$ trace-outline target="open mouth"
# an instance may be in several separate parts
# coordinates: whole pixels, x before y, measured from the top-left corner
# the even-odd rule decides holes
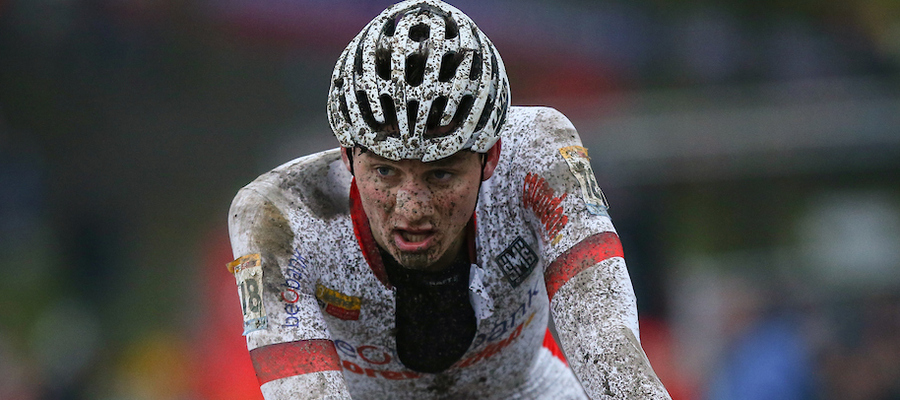
[[[435,236],[434,231],[419,231],[401,230],[399,229],[394,231],[394,241],[399,250],[407,252],[416,252],[426,250],[431,244]]]

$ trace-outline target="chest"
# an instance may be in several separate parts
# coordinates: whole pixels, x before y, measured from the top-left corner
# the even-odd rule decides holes
[[[535,342],[542,338],[546,328],[548,302],[541,271],[543,262],[538,255],[534,237],[526,238],[517,230],[511,230],[507,236],[505,246],[476,246],[478,265],[469,275],[469,297],[477,317],[477,331],[467,351],[449,370],[488,369],[490,364],[508,355],[536,352]],[[316,298],[342,361],[345,374],[367,379],[403,380],[420,378],[420,374],[406,368],[398,359],[396,338],[397,292],[382,283],[368,265],[358,245],[343,248],[340,257],[322,258],[318,262],[315,286]],[[435,347],[434,352],[443,350]]]

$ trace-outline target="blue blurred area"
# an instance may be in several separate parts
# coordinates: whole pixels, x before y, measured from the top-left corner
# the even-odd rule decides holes
[[[594,170],[610,201],[639,299],[643,345],[674,399],[900,399],[900,160],[900,4],[894,0],[812,1],[708,1],[460,0],[452,3],[470,15],[495,42],[509,71],[514,105],[552,105],[571,117],[591,153]],[[325,117],[325,100],[333,65],[344,45],[390,0],[0,0],[0,255],[0,399],[244,399],[259,396],[241,339],[237,297],[223,264],[231,260],[225,227],[227,209],[235,192],[258,175],[295,157],[336,146]]]

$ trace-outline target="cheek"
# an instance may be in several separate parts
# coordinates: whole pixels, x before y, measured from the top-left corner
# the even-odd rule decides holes
[[[367,187],[365,189],[360,187],[360,193],[364,210],[370,219],[374,218],[380,221],[383,220],[391,213],[395,203],[394,198],[389,191],[378,188]]]
[[[446,206],[447,214],[455,221],[457,225],[468,223],[468,220],[476,205],[477,199],[477,193],[478,187],[467,187],[462,188],[452,195],[448,196],[445,202]]]

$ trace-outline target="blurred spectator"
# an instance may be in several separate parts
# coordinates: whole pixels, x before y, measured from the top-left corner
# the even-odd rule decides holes
[[[811,400],[814,392],[814,363],[797,317],[793,314],[766,310],[759,305],[760,299],[742,299],[749,302],[744,308],[733,313],[728,340],[728,346],[712,379],[707,397],[710,400]],[[741,293],[736,293],[736,297],[742,297]]]
[[[900,333],[900,297],[896,294],[866,296],[849,304],[842,304],[832,309],[829,318],[830,328],[833,333],[823,347],[821,357],[821,376],[822,386],[820,390],[822,400],[900,400]]]
[[[30,361],[24,358],[20,351],[11,343],[9,336],[3,335],[3,331],[0,329],[0,398],[10,400],[37,400],[39,395],[37,384],[36,370]]]
[[[58,299],[56,277],[59,271],[58,261],[59,255],[46,208],[44,177],[40,157],[28,143],[14,141],[13,133],[6,123],[0,106],[0,197],[0,253],[5,261],[0,264],[0,293],[0,399],[38,399],[45,395],[43,388],[47,365],[34,357],[35,344],[30,337],[39,322],[38,315],[52,309],[52,303]]]
[[[90,398],[141,400],[192,400],[196,399],[191,390],[192,379],[199,366],[190,363],[188,343],[176,332],[159,330],[154,332],[148,332],[130,343],[117,357],[108,374],[104,375],[103,381],[99,388],[94,388],[95,393],[89,393]]]

